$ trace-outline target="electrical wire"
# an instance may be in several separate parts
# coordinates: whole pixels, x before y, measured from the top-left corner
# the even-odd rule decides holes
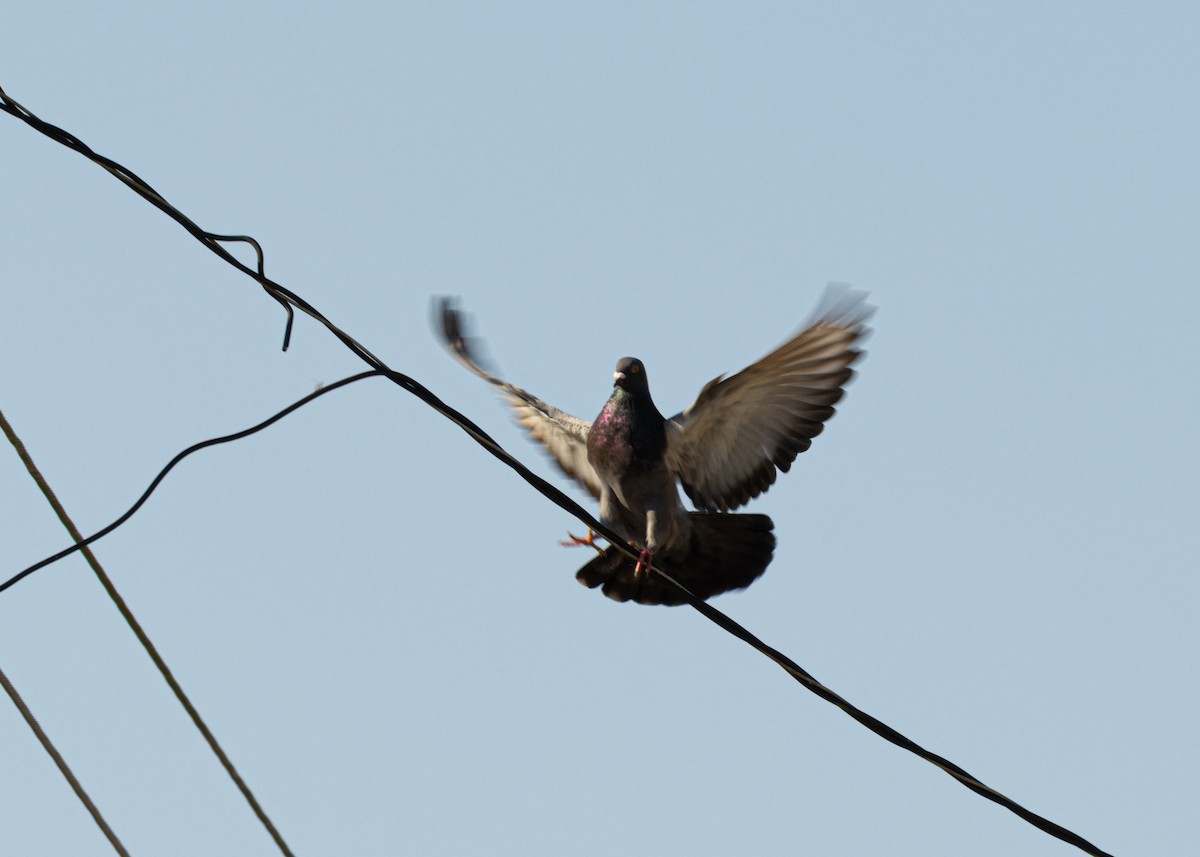
[[[267,419],[249,428],[230,434],[206,440],[189,447],[178,454],[159,472],[137,501],[124,513],[111,523],[87,538],[77,538],[75,544],[29,566],[0,584],[0,594],[29,575],[82,549],[109,534],[128,520],[144,504],[170,471],[184,459],[193,453],[208,447],[242,439],[267,427],[308,403],[330,392],[357,381],[382,375],[381,371],[373,370],[355,375],[324,386],[290,405]],[[15,447],[19,442],[13,434],[9,438]],[[0,421],[4,416],[0,412]]]
[[[0,668],[0,684],[7,693],[43,747],[50,756],[73,790],[117,853],[123,857],[129,857],[128,853],[120,841],[49,738],[3,670]]]

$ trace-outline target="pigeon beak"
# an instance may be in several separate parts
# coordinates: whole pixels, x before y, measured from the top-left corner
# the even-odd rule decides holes
[[[618,371],[614,373],[613,377],[614,379],[614,385],[618,384],[626,378],[625,373]]]

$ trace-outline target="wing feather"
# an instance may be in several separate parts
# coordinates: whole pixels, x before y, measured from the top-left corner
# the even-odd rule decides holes
[[[720,376],[707,384],[689,407],[668,421],[668,464],[677,472],[686,493],[701,511],[732,511],[769,489],[780,471],[787,472],[797,455],[807,450],[834,412],[862,352],[854,346],[867,334],[866,321],[874,309],[865,304],[865,293],[835,287],[830,289],[810,321],[798,334],[765,357],[733,376]]]
[[[459,361],[475,374],[499,388],[505,393],[506,401],[514,411],[516,421],[526,429],[534,439],[541,443],[564,472],[585,487],[594,497],[599,498],[601,487],[600,479],[587,459],[587,439],[591,423],[555,408],[527,391],[497,377],[485,369],[477,358],[474,338],[465,336],[463,332],[462,316],[449,299],[443,298],[438,302],[438,314],[441,319],[441,331],[447,345]]]

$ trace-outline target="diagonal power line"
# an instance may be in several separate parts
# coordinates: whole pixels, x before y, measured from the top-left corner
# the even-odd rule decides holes
[[[232,763],[181,686],[89,547],[84,545],[79,548],[105,590],[138,639],[189,716],[279,849],[287,857],[292,857],[292,852]],[[31,476],[73,540],[78,544],[83,541],[83,537],[35,464],[27,450],[0,410],[0,428],[13,446]]]
[[[291,306],[314,318],[371,367],[442,414],[544,496],[583,522],[632,558],[638,554],[567,495],[515,459],[471,420],[446,404],[416,380],[394,370],[333,323],[308,302],[265,275],[261,247],[249,236],[226,236],[204,231],[139,177],[119,163],[97,153],[72,134],[37,117],[0,89],[0,110],[14,116],[42,134],[98,164],[175,221],[218,256],[259,283],[271,297],[285,306],[289,312],[284,344],[286,350],[291,328]],[[923,748],[885,724],[857,708],[820,683],[788,657],[770,647],[733,620],[701,600],[656,567],[650,569],[678,588],[692,607],[714,623],[769,658],[810,691],[834,705],[878,735],[928,761],[976,793],[1004,807],[1042,831],[1097,857],[1112,857],[1077,834],[1029,810],[976,779],[957,765]],[[257,251],[257,271],[239,262],[223,245],[230,242],[248,243]]]
[[[5,673],[0,669],[0,684],[9,696],[43,747],[50,756],[74,792],[80,800],[115,850],[122,857],[129,857],[128,853],[58,751]]]

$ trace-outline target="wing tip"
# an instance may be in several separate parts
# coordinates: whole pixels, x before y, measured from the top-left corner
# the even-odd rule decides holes
[[[441,336],[443,343],[459,361],[474,373],[493,383],[499,383],[490,370],[489,362],[481,354],[480,340],[466,332],[471,328],[470,317],[459,308],[460,300],[457,296],[435,295],[432,299],[432,323],[435,330]]]
[[[869,292],[858,289],[846,282],[830,281],[826,286],[825,290],[817,306],[804,326],[809,327],[821,324],[830,324],[854,330],[859,340],[869,334],[870,330],[865,324],[877,310],[874,305],[867,303]]]

